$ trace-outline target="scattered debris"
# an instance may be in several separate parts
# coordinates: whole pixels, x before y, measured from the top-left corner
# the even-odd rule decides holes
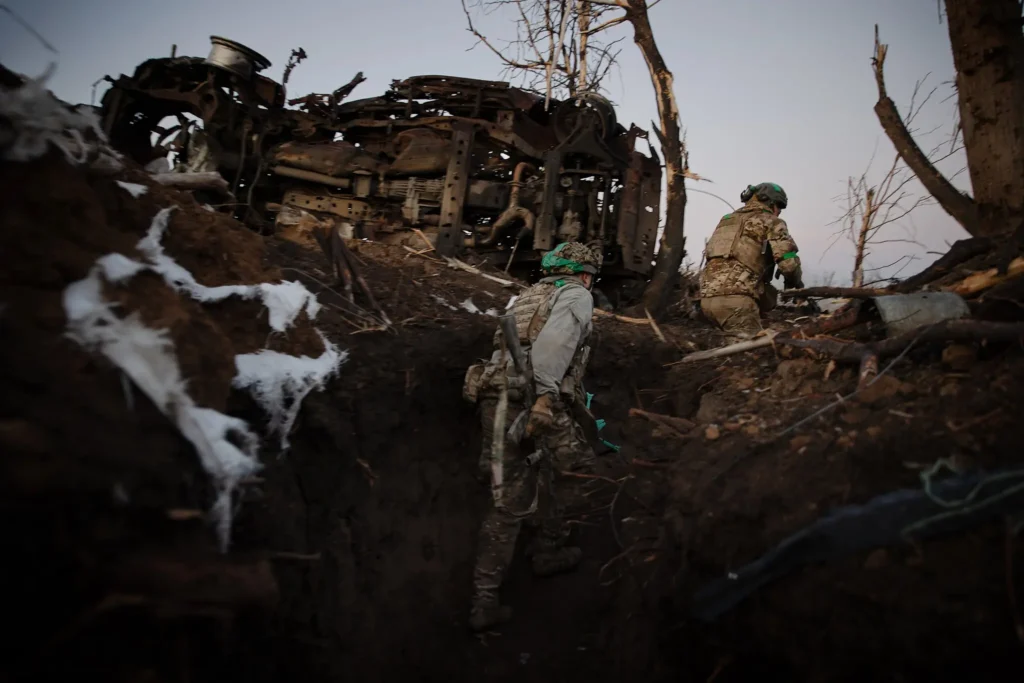
[[[137,198],[145,194],[149,190],[145,185],[134,183],[130,183],[123,181],[117,181],[117,184],[128,192],[133,198]]]

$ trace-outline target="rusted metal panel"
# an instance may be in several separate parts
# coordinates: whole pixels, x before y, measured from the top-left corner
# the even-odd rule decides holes
[[[369,203],[344,196],[338,196],[326,193],[322,194],[314,194],[293,190],[285,193],[282,203],[287,206],[291,206],[315,212],[331,214],[356,221],[368,218],[371,214],[371,208]]]
[[[334,177],[349,175],[358,172],[380,173],[387,167],[385,163],[348,142],[338,141],[339,142],[316,143],[287,142],[277,148],[274,154],[274,161],[279,164],[310,171]]]
[[[659,161],[634,151],[630,153],[630,164],[626,170],[623,187],[620,193],[619,218],[616,237],[622,251],[622,266],[632,272],[647,274],[651,268],[659,225],[660,211],[661,172]]]
[[[534,237],[534,248],[543,251],[550,250],[555,246],[554,241],[557,224],[554,214],[556,194],[559,186],[562,156],[558,150],[554,150],[544,156],[544,187],[536,222]]]
[[[623,264],[635,264],[634,250],[639,218],[642,174],[642,155],[636,152],[630,152],[630,165],[626,168],[623,187],[620,192],[616,239],[622,250]]]
[[[435,174],[446,170],[448,165],[451,152],[451,141],[435,131],[423,127],[399,132],[394,138],[392,152],[395,158],[387,170],[393,174]]]
[[[463,245],[462,223],[463,219],[463,210],[469,178],[469,160],[472,152],[474,128],[462,122],[456,122],[453,127],[452,151],[446,175],[445,188],[441,206],[441,214],[436,249],[441,255],[451,256]]]
[[[510,248],[515,262],[536,263],[541,252],[584,229],[577,238],[602,242],[609,255],[608,277],[649,273],[657,234],[660,197],[659,161],[633,151],[642,129],[619,125],[609,101],[588,95],[572,101],[554,102],[552,112],[541,111],[543,96],[499,82],[431,74],[398,80],[381,96],[348,101],[347,97],[364,78],[360,74],[335,91],[287,100],[283,86],[260,74],[266,59],[242,45],[216,38],[211,57],[177,57],[146,60],[129,76],[118,78],[103,99],[103,122],[114,147],[141,163],[170,156],[179,172],[206,161],[234,187],[244,187],[246,206],[231,209],[238,217],[255,223],[269,219],[267,206],[285,204],[351,221],[361,236],[371,238],[426,225],[440,252],[450,254],[471,244],[483,257],[494,251],[506,261]],[[200,129],[208,144],[198,145],[192,134]],[[516,178],[516,168],[533,168],[531,175]],[[182,122],[178,128],[162,122],[168,115]],[[188,120],[188,113],[201,118],[201,124]]]
[[[662,180],[660,162],[657,157],[652,158],[644,156],[641,166],[641,187],[637,229],[634,238],[631,262],[625,266],[636,273],[648,274],[651,270],[660,222],[660,203]]]

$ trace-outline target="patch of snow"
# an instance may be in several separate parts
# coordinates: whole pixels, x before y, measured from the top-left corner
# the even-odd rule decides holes
[[[145,165],[144,170],[151,174],[167,173],[173,171],[170,161],[165,157],[158,157]]]
[[[471,313],[496,317],[498,314],[496,309],[492,308],[482,312],[475,304],[470,297],[460,304],[460,307]]]
[[[235,388],[248,389],[254,398],[269,415],[269,432],[279,434],[282,452],[290,447],[288,438],[304,399],[314,389],[322,389],[326,381],[335,374],[348,357],[348,352],[342,352],[321,333],[325,351],[318,357],[288,355],[266,349],[250,354],[240,354],[235,357],[236,375],[232,383]]]
[[[97,260],[96,265],[102,272],[105,278],[112,283],[119,283],[129,279],[147,268],[144,264],[129,258],[119,253],[110,253]]]
[[[148,192],[148,188],[144,185],[135,183],[131,183],[123,181],[116,181],[118,185],[127,191],[134,199],[144,195]]]
[[[238,296],[245,299],[259,298],[268,309],[270,327],[281,333],[294,324],[295,320],[303,310],[312,321],[322,308],[315,295],[298,282],[287,281],[277,284],[262,283],[257,285],[230,285],[210,287],[199,284],[189,271],[165,254],[161,241],[168,226],[170,213],[174,207],[163,208],[154,218],[147,234],[136,246],[152,264],[152,269],[161,275],[168,284],[177,290],[186,292],[199,302],[217,302],[232,296]]]
[[[467,311],[471,313],[478,314],[483,314],[479,309],[474,303],[471,298],[468,298],[460,304],[460,307]]]
[[[29,79],[19,87],[11,89],[0,89],[0,117],[4,118],[15,135],[0,150],[0,159],[18,162],[25,162],[44,156],[52,146],[60,150],[69,162],[77,165],[89,161],[109,167],[120,168],[119,155],[107,145],[97,116],[87,108],[76,109],[63,104],[44,86],[54,71],[55,65],[51,64],[47,71],[37,79]]]
[[[431,297],[436,301],[447,308],[451,310],[458,310],[458,308],[447,301],[445,298],[435,294],[432,294]]]
[[[101,277],[110,264],[126,265],[121,259],[105,257],[104,266],[96,265],[85,278],[69,285],[64,292],[63,302],[68,321],[68,335],[84,347],[102,354],[129,377],[177,427],[194,446],[203,467],[213,478],[218,493],[212,511],[222,551],[229,546],[232,512],[230,495],[241,479],[257,471],[261,467],[257,460],[258,439],[245,422],[210,409],[198,407],[187,393],[172,343],[165,330],[155,330],[144,325],[136,312],[120,319],[113,311],[113,303],[103,299]],[[114,265],[113,272],[123,274],[129,269]],[[228,436],[234,436],[239,446],[229,440]]]

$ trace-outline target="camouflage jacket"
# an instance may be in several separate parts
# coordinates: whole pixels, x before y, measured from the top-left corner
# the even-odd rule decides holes
[[[743,295],[758,299],[763,295],[766,276],[770,278],[774,274],[765,270],[776,265],[786,278],[787,283],[799,281],[802,277],[797,245],[790,235],[785,221],[774,215],[768,207],[754,199],[736,211],[723,217],[709,241],[705,252],[706,264],[700,276],[700,296],[704,298],[716,296]]]

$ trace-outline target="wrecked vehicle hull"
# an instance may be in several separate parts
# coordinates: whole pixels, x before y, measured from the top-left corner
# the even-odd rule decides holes
[[[540,254],[562,241],[575,240],[601,245],[606,259],[602,277],[642,281],[651,269],[658,226],[661,179],[660,162],[652,148],[647,156],[635,148],[644,131],[618,125],[612,104],[594,93],[546,106],[543,97],[505,83],[443,76],[420,76],[395,82],[382,96],[342,102],[363,76],[331,93],[286,100],[285,86],[257,73],[270,65],[264,57],[235,42],[212,36],[213,49],[207,58],[175,57],[147,60],[130,76],[119,76],[102,98],[102,121],[113,147],[152,169],[170,163],[179,172],[219,172],[229,183],[236,202],[219,206],[263,232],[300,233],[306,230],[338,230],[342,236],[424,247],[425,236],[443,256],[471,249],[498,266],[525,274],[537,265]]]

